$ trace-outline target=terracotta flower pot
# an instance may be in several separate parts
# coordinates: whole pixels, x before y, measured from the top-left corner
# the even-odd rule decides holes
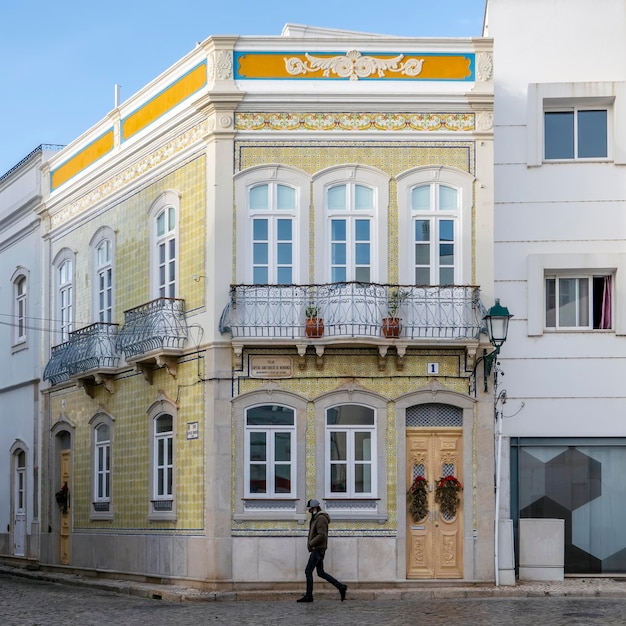
[[[323,318],[313,317],[315,318],[307,318],[306,321],[305,330],[307,337],[312,338],[318,338],[322,336],[324,332],[324,325]]]
[[[402,329],[401,321],[400,318],[394,317],[388,317],[382,319],[382,329],[383,335],[387,338],[398,338]]]

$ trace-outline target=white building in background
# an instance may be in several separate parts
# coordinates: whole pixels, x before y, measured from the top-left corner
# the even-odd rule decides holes
[[[39,558],[39,484],[40,466],[39,439],[40,418],[41,330],[47,326],[41,318],[41,233],[38,212],[42,197],[42,179],[40,165],[61,146],[40,145],[0,178],[0,357],[3,363],[0,372],[0,555],[32,559]]]
[[[565,518],[565,573],[626,573],[626,399],[626,27],[626,6],[623,0],[559,0],[545,1],[487,0],[486,35],[494,39],[495,123],[495,292],[514,315],[500,361],[506,376],[498,390],[506,389],[506,402],[498,404],[504,423],[504,488],[510,466],[511,512],[506,510],[509,499],[502,497],[502,514],[517,523],[520,518]]]

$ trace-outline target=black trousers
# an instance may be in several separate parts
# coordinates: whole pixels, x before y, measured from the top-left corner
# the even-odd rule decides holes
[[[317,575],[333,585],[339,590],[344,587],[341,583],[324,570],[323,563],[325,551],[314,551],[310,553],[308,562],[305,569],[306,583],[306,594],[308,597],[312,597],[313,591],[313,571],[316,570]]]

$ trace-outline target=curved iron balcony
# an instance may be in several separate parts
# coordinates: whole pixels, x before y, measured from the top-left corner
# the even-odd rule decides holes
[[[71,332],[68,341],[53,347],[51,351],[51,357],[44,370],[43,377],[48,380],[54,385],[74,377],[82,377],[95,373],[112,372],[117,369],[120,356],[116,349],[116,337],[118,325],[99,322]]]
[[[124,312],[125,321],[117,336],[117,346],[119,350],[123,351],[128,361],[152,352],[177,353],[183,350],[188,335],[188,331],[184,309],[184,299],[158,298]]]
[[[401,328],[398,337],[404,341],[435,340],[462,340],[477,339],[480,335],[482,311],[478,286],[419,286],[348,282],[310,285],[231,285],[229,302],[222,314],[219,328],[222,333],[229,332],[234,339],[249,338],[253,339],[270,338],[298,339],[306,337],[305,320],[314,312],[314,317],[323,318],[324,336],[334,338],[383,338],[383,318],[400,317]]]

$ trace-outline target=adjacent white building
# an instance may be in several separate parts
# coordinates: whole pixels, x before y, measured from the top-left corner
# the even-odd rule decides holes
[[[495,125],[495,292],[514,314],[500,360],[506,378],[500,378],[498,410],[503,417],[504,445],[502,515],[517,521],[521,518],[565,518],[565,573],[606,574],[626,571],[626,488],[623,478],[626,462],[626,265],[626,4],[620,0],[556,0],[546,1],[487,0],[486,35],[494,39]],[[511,498],[507,498],[509,466]]]
[[[60,146],[40,145],[6,173],[0,176],[0,354],[3,364],[0,371],[0,495],[0,554],[22,558],[39,559],[39,494],[40,458],[39,450],[41,351],[42,332],[47,332],[48,322],[41,317],[41,233],[38,212],[42,197],[42,178],[40,166]]]

